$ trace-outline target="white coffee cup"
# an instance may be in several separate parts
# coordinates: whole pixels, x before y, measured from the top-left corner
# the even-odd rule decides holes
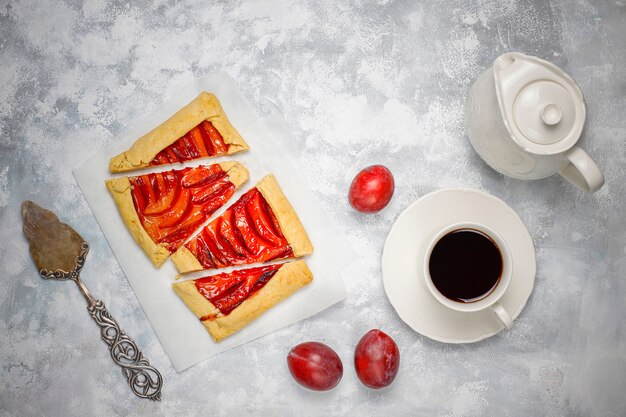
[[[428,244],[423,264],[425,281],[428,288],[434,297],[444,306],[457,311],[464,312],[474,312],[487,309],[491,309],[508,330],[513,324],[512,318],[498,301],[503,296],[507,289],[511,280],[512,272],[512,258],[508,246],[502,237],[491,228],[483,224],[472,222],[460,222],[448,226],[439,231],[431,240]],[[502,259],[502,271],[498,282],[493,290],[487,295],[474,302],[462,302],[453,300],[447,297],[438,290],[434,283],[430,274],[430,260],[433,249],[440,239],[452,232],[456,230],[469,230],[477,231],[486,235],[494,242],[500,252]],[[451,262],[455,261],[451,258]]]

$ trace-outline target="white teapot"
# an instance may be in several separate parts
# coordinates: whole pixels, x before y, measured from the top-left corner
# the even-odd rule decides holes
[[[604,183],[603,175],[595,163],[585,151],[575,145],[581,135],[586,115],[585,105],[581,91],[572,78],[556,66],[546,61],[519,53],[505,53],[496,59],[492,67],[480,75],[471,88],[466,105],[466,121],[470,142],[485,162],[498,172],[519,179],[540,179],[558,173],[582,190],[593,192],[599,189]]]

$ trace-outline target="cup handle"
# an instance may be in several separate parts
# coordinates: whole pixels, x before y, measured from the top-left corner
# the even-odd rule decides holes
[[[604,183],[604,177],[597,165],[587,153],[582,149],[575,146],[564,155],[568,162],[566,166],[558,172],[571,183],[583,191],[594,192],[601,188]]]
[[[492,309],[501,322],[504,324],[507,329],[510,329],[513,325],[513,321],[511,317],[508,313],[500,303],[497,302],[492,305]]]

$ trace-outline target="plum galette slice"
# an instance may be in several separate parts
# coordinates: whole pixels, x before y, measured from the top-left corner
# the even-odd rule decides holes
[[[183,273],[191,271],[270,261],[276,259],[299,257],[312,253],[313,247],[302,224],[273,175],[268,175],[259,181],[256,186],[248,191],[222,214],[206,226],[195,236],[173,254],[172,258],[179,272]]]
[[[108,180],[106,184],[116,203],[122,217],[132,235],[157,268],[219,208],[225,204],[240,186],[248,180],[249,176],[247,169],[237,162],[225,162],[218,164],[154,173],[131,177],[125,177]]]
[[[304,261],[296,261],[287,263],[270,265],[239,270],[229,273],[222,273],[198,279],[174,283],[173,288],[186,305],[201,321],[212,337],[218,341],[236,332],[270,308],[313,280],[313,275]]]
[[[149,166],[177,163],[201,158],[232,154],[249,149],[247,144],[228,119],[215,95],[203,91],[199,96],[159,126],[140,138],[126,151],[112,158],[109,166],[111,172],[117,172],[130,171]]]

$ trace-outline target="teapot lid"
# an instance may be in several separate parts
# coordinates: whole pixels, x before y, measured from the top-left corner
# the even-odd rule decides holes
[[[504,123],[513,139],[524,149],[539,154],[553,154],[562,152],[574,145],[580,136],[584,124],[586,111],[582,93],[572,78],[555,65],[541,59],[517,53],[506,53],[497,58],[493,67],[498,101]]]

